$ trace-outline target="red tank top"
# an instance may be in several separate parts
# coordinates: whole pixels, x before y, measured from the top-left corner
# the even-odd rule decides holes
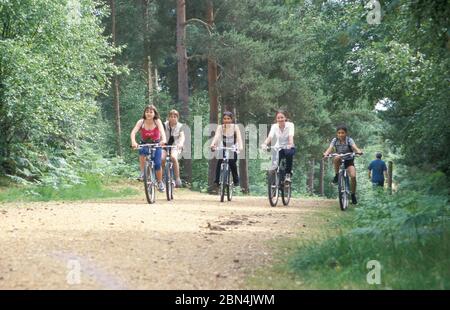
[[[147,142],[158,142],[160,139],[160,132],[157,126],[154,128],[149,130],[145,129],[144,124],[144,122],[143,121],[140,131],[142,141]]]

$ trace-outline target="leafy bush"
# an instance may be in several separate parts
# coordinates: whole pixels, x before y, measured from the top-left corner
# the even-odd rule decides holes
[[[404,184],[401,191],[391,196],[381,191],[366,191],[360,201],[360,207],[352,213],[352,222],[340,223],[344,232],[327,240],[308,243],[298,249],[289,262],[290,269],[318,286],[330,288],[355,287],[371,287],[365,281],[367,272],[366,263],[370,260],[378,260],[383,268],[381,288],[414,289],[450,289],[450,273],[448,267],[450,260],[449,238],[450,234],[450,207],[448,199],[445,175],[438,173]]]

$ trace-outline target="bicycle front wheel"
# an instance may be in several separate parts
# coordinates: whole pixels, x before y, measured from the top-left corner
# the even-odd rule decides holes
[[[219,187],[220,201],[223,202],[224,202],[225,195],[227,190],[228,181],[227,174],[228,174],[227,171],[228,170],[226,166],[224,165],[223,164],[220,174],[220,182]]]
[[[147,202],[152,205],[155,201],[155,184],[153,174],[153,169],[151,164],[147,161],[145,162],[144,171],[144,186]]]
[[[339,174],[338,185],[339,198],[340,208],[343,212],[344,211],[348,208],[349,200],[348,180],[348,176],[345,175],[343,171],[342,170]]]
[[[277,175],[276,171],[268,171],[267,179],[268,189],[268,194],[269,202],[272,207],[274,207],[277,205],[279,196],[278,184],[277,179]]]
[[[281,193],[283,205],[286,206],[289,204],[291,197],[291,186],[290,182],[284,182],[284,187],[283,185]]]
[[[165,173],[165,177],[166,193],[166,197],[168,201],[172,200],[173,198],[173,184],[171,174],[171,169],[170,165],[166,164]]]
[[[233,180],[231,175],[231,171],[228,170],[227,183],[227,200],[230,201],[232,200],[233,195],[233,191],[234,185]]]

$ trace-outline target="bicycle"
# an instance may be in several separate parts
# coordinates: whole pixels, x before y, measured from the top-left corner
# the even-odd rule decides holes
[[[157,182],[155,174],[154,163],[152,159],[155,149],[163,147],[156,143],[149,144],[142,144],[138,146],[138,149],[143,148],[148,146],[150,153],[144,157],[146,157],[144,168],[144,186],[147,202],[151,204],[155,203]]]
[[[231,147],[226,147],[220,146],[215,148],[214,150],[219,151],[225,151],[225,155],[222,162],[220,171],[219,186],[219,191],[220,201],[224,203],[225,194],[226,192],[227,200],[231,202],[233,195],[234,183],[231,174],[231,170],[229,165],[230,153],[233,152],[239,153],[236,144]]]
[[[284,206],[288,206],[291,198],[291,182],[286,182],[285,179],[286,174],[285,170],[286,164],[286,158],[279,159],[279,151],[283,149],[287,149],[287,146],[272,146],[265,149],[267,151],[273,149],[276,153],[275,161],[273,163],[276,165],[276,169],[269,169],[267,173],[268,195],[269,201],[271,206],[274,207],[278,204],[280,193],[282,198],[282,202]]]
[[[328,155],[324,158],[329,158],[340,157],[341,161],[338,174],[338,197],[340,205],[340,210],[345,211],[348,207],[349,202],[351,193],[350,192],[350,184],[349,177],[347,171],[345,167],[345,160],[352,159],[356,157],[356,155],[363,155],[352,152],[350,153],[346,153],[342,154],[334,153]]]
[[[164,170],[164,177],[166,189],[166,196],[168,201],[173,200],[173,190],[175,186],[174,174],[173,163],[171,159],[171,155],[172,149],[177,149],[177,146],[165,146],[166,152],[166,162]]]

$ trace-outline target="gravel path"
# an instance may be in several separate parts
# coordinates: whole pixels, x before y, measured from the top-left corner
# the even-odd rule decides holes
[[[178,189],[174,201],[168,203],[160,193],[154,206],[147,204],[144,197],[106,201],[31,203],[9,203],[0,205],[0,289],[246,289],[246,278],[255,271],[271,261],[271,249],[268,241],[278,238],[289,238],[304,232],[307,237],[311,225],[321,225],[317,220],[321,210],[332,208],[337,212],[336,202],[332,200],[311,200],[293,199],[290,206],[271,208],[265,198],[249,197],[234,197],[232,202],[220,203],[217,197]]]

